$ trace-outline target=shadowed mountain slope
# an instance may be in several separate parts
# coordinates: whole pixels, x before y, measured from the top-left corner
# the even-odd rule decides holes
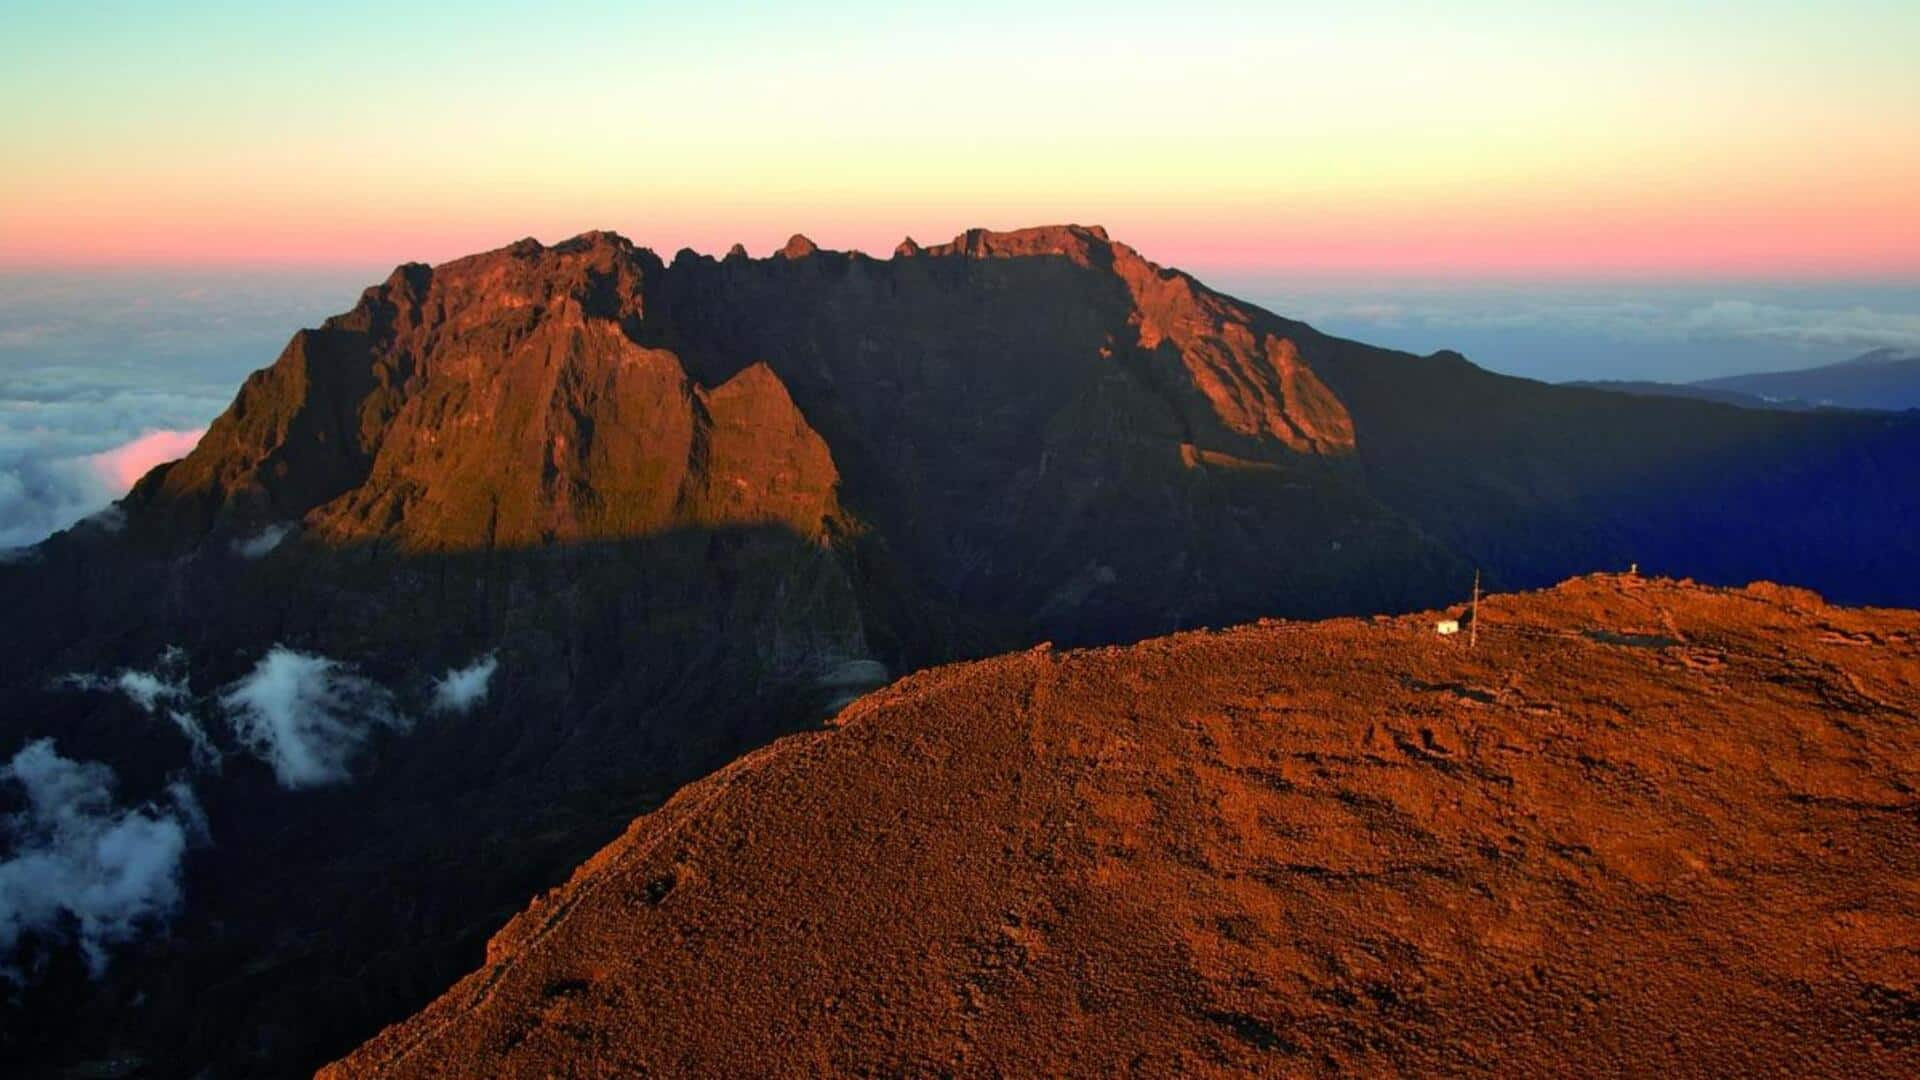
[[[324,1073],[329,1077],[628,1075],[1621,1075],[1907,1075],[1920,1065],[1920,961],[1909,946],[1920,931],[1920,614],[1831,608],[1809,593],[1766,585],[1730,592],[1628,577],[1590,577],[1541,593],[1488,597],[1477,648],[1432,634],[1432,616],[1253,626],[1086,652],[1034,651],[916,674],[848,708],[831,731],[789,737],[684,790],[516,918],[490,943],[485,964],[432,1005]]]

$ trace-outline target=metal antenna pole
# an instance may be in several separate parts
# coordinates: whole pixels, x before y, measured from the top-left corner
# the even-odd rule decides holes
[[[1477,647],[1478,613],[1478,604],[1480,593],[1480,571],[1476,569],[1473,590],[1470,620],[1470,649]]]

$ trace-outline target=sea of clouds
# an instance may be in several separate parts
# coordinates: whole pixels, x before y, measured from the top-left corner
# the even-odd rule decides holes
[[[1421,354],[1450,348],[1493,370],[1552,382],[1614,379],[1689,382],[1730,375],[1804,368],[1839,362],[1878,348],[1920,349],[1920,282],[1885,281],[1796,284],[1744,281],[1508,283],[1428,280],[1369,282],[1230,275],[1215,285],[1330,333]]]
[[[376,272],[241,274],[134,272],[89,273],[8,271],[0,274],[0,550],[30,544],[106,507],[152,466],[188,453],[210,421],[226,407],[247,372],[271,363],[294,331],[350,307],[361,286],[381,276]]]

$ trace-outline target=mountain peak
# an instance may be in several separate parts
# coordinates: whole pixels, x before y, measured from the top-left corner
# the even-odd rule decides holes
[[[765,263],[732,248],[728,280],[702,280],[717,263],[685,249],[669,264],[613,231],[589,231],[548,247],[532,239],[432,267],[410,263],[365,295],[356,309],[296,338],[280,361],[251,380],[191,457],[136,493],[136,504],[174,519],[182,536],[298,519],[335,541],[390,538],[413,550],[451,550],[598,538],[672,526],[705,476],[704,394],[758,361],[788,383],[807,418],[842,416],[854,388],[896,377],[851,359],[836,373],[796,351],[857,349],[852,340],[802,344],[825,324],[795,325],[792,312],[832,310],[830,331],[918,356],[944,340],[978,340],[981,314],[902,267],[872,261],[867,273],[908,274],[900,285],[934,308],[908,326],[868,309],[857,275],[779,275],[777,285],[760,272],[823,252],[800,233]],[[1163,463],[1187,471],[1221,461],[1265,466],[1299,457],[1344,458],[1354,447],[1352,418],[1295,339],[1304,328],[1231,301],[1109,239],[1104,228],[1067,224],[999,232],[976,228],[930,250],[906,240],[904,252],[993,263],[974,274],[989,291],[1014,290],[1021,298],[991,317],[994,334],[1024,326],[1025,352],[1050,358],[1050,393],[1032,409],[1059,408],[1112,374],[1116,351],[1167,374],[1143,378],[1123,408],[1163,439]],[[797,450],[793,463],[755,462],[809,489],[830,471]],[[782,505],[779,516],[803,536],[832,508],[830,498]],[[675,490],[627,491],[642,462],[647,476],[688,478]],[[1032,373],[1003,349],[992,352],[1010,386]],[[1055,324],[1061,310],[1087,312],[1099,323]],[[843,429],[835,437],[856,444],[865,437]],[[792,427],[769,405],[763,415]]]
[[[926,249],[928,254],[982,258],[1004,258],[1046,256],[1063,256],[1080,265],[1111,262],[1115,247],[1103,227],[1067,224],[1032,227],[1003,232],[977,228],[967,230],[948,243]]]
[[[1855,357],[1835,366],[1877,366],[1915,362],[1920,360],[1920,350],[1905,349],[1893,347],[1881,347]]]
[[[625,237],[617,232],[606,230],[590,230],[554,245],[553,251],[567,253],[608,249],[631,250],[634,245]]]

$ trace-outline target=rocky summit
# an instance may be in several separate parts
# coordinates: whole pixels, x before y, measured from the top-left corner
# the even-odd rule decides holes
[[[1900,1076],[1920,1070],[1920,725],[1920,612],[1837,609],[1804,592],[1764,585],[1734,592],[1631,577],[1595,577],[1483,602],[1477,643],[1434,635],[1436,615],[1256,625],[1089,651],[1037,650],[924,672],[861,700],[826,730],[785,739],[682,791],[514,919],[490,943],[484,963],[429,1007],[324,1072],[325,1077],[1239,1075],[1735,1076]]]
[[[96,783],[86,822],[164,832],[178,863],[106,920],[56,913],[8,928],[23,979],[0,1003],[0,1062],[18,1070],[159,1075],[295,1075],[343,1054],[473,970],[502,922],[675,791],[907,672],[1033,645],[1097,646],[1252,620],[1403,613],[1455,602],[1481,572],[1489,589],[1514,590],[1626,565],[1728,585],[1766,578],[1819,589],[1834,603],[1920,605],[1920,416],[1768,411],[1561,387],[1495,375],[1450,352],[1418,357],[1331,337],[1157,265],[1096,227],[1060,226],[903,244],[887,259],[824,249],[799,235],[770,257],[661,255],[608,232],[511,246],[436,266],[405,265],[249,378],[191,455],[149,473],[116,508],[0,563],[10,614],[0,655],[0,745],[14,777],[86,776]],[[1177,1045],[1312,1045],[1269,1010],[1207,1005],[1240,1023],[1188,1018]]]

